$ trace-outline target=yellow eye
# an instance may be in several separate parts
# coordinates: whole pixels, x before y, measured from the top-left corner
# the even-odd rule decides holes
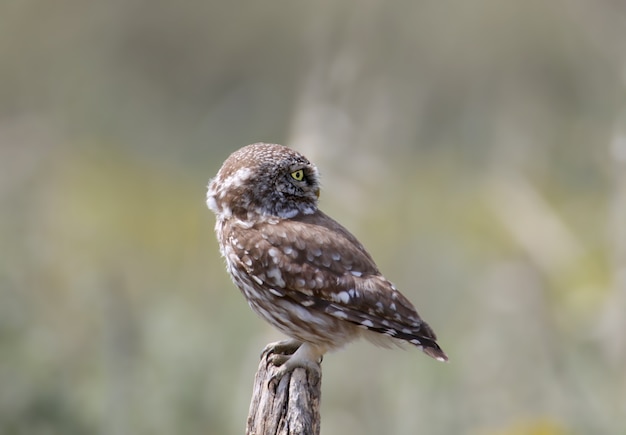
[[[296,180],[297,181],[302,181],[304,178],[304,172],[302,169],[294,171],[290,174],[292,178]]]

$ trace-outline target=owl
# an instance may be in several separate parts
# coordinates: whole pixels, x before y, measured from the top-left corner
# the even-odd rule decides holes
[[[229,156],[208,186],[207,206],[216,216],[215,230],[221,253],[225,260],[227,269],[233,281],[243,294],[253,311],[291,339],[270,345],[272,360],[284,374],[297,366],[319,371],[319,363],[326,352],[335,350],[360,337],[384,346],[406,342],[416,346],[438,361],[447,361],[447,356],[437,343],[435,334],[428,324],[421,319],[411,302],[388,280],[382,275],[368,251],[349,231],[318,208],[320,190],[318,168],[300,153],[279,144],[257,143],[243,147]]]

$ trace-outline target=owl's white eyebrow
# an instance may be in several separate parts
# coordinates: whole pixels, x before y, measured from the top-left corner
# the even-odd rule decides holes
[[[234,174],[227,177],[223,182],[221,190],[225,191],[233,187],[238,187],[240,186],[251,177],[253,173],[251,169],[246,167],[238,169]]]

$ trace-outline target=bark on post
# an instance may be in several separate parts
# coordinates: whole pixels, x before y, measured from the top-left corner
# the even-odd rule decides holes
[[[262,356],[255,378],[253,392],[246,428],[246,435],[319,435],[320,429],[321,366],[320,369],[320,377],[301,368],[297,368],[283,376],[280,380],[272,379],[278,368],[268,359],[270,354],[265,352]]]

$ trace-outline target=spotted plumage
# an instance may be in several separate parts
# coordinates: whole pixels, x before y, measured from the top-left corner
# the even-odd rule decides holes
[[[318,209],[319,177],[317,168],[299,153],[282,145],[258,143],[242,148],[231,155],[208,185],[207,205],[216,215],[216,232],[221,252],[226,260],[227,269],[236,285],[240,288],[252,309],[264,319],[290,337],[299,349],[288,360],[288,367],[303,365],[319,358],[326,352],[336,349],[361,336],[383,345],[397,341],[404,341],[415,345],[434,358],[445,362],[448,358],[438,345],[433,331],[420,317],[412,304],[381,274],[369,253],[349,231]]]

